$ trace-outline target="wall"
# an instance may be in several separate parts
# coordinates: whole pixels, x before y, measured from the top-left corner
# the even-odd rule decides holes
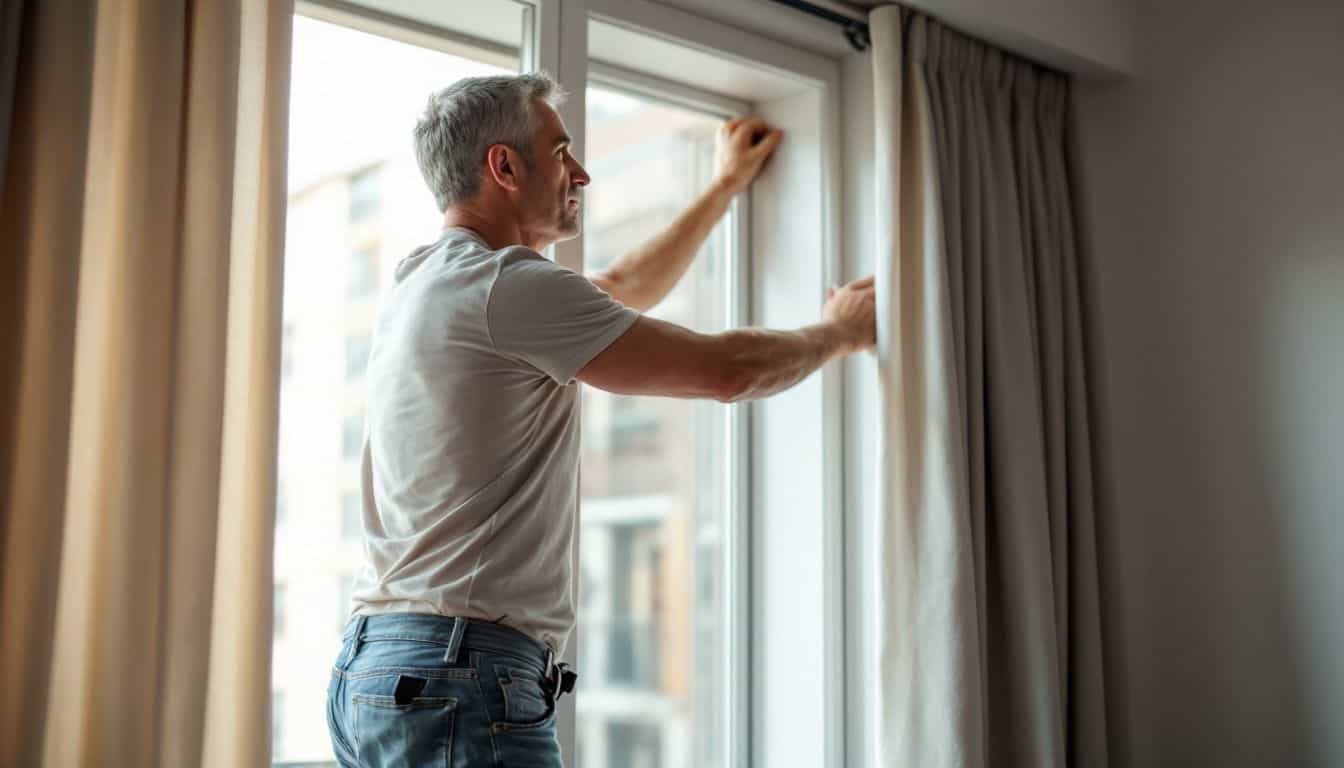
[[[1281,2],[1141,0],[1137,8],[1138,75],[1123,84],[1080,83],[1075,92],[1084,239],[1088,242],[1100,455],[1108,498],[1102,514],[1122,559],[1109,598],[1122,613],[1135,766],[1344,766],[1344,535],[1344,44],[1344,6],[1330,0]]]
[[[1135,64],[1134,51],[1133,0],[952,0],[902,0],[902,5],[928,14],[966,33],[1060,70],[1088,77],[1112,77],[1132,73]],[[884,4],[890,0],[855,0],[854,5],[873,6]]]

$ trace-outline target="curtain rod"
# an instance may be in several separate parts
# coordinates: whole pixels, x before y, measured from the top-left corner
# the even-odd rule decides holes
[[[869,29],[868,24],[824,7],[802,0],[770,0],[818,18],[843,26],[846,38],[853,48],[858,51],[865,51],[870,45]]]

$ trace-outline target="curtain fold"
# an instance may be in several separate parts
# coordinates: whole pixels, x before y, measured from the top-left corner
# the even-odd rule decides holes
[[[0,242],[19,279],[11,287],[17,332],[1,351],[14,382],[3,391],[3,580],[0,584],[0,765],[257,765],[269,762],[271,574],[291,3],[260,0],[104,0],[95,4],[56,0],[27,5],[19,36],[13,118],[4,177]]]
[[[1064,134],[1068,84],[1064,78],[973,40],[924,17],[889,5],[872,12],[877,157],[879,329],[883,402],[879,615],[880,640],[879,753],[885,766],[1103,766],[1107,761],[1091,456],[1077,264]]]

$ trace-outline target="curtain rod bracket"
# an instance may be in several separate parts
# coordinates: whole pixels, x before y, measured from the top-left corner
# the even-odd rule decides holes
[[[847,40],[856,51],[864,51],[868,49],[871,42],[868,25],[861,21],[802,0],[771,0],[771,1],[835,24],[842,25],[844,34]]]

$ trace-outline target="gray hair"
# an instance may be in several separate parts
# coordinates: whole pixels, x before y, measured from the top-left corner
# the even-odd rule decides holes
[[[517,151],[530,163],[531,145],[536,129],[532,102],[539,98],[556,108],[568,96],[555,80],[545,72],[518,75],[464,78],[433,94],[414,129],[415,152],[420,169],[441,211],[475,196],[480,188],[482,169],[489,146],[503,143]]]

